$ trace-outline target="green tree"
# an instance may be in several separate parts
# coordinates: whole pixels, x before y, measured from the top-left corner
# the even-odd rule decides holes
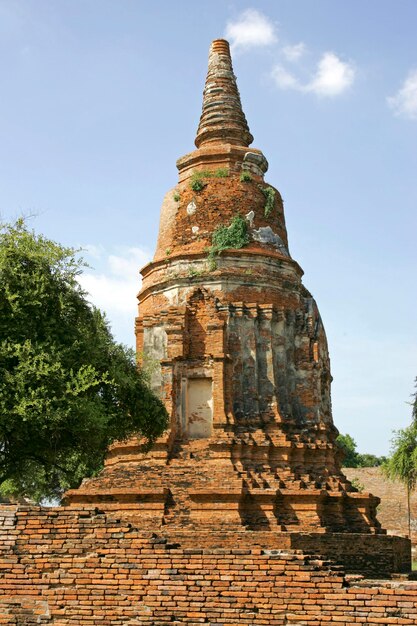
[[[16,224],[0,226],[0,491],[6,495],[22,495],[39,500],[43,497],[59,497],[64,489],[77,486],[82,478],[92,474],[100,469],[107,446],[116,439],[124,439],[136,433],[142,435],[149,445],[167,427],[167,415],[162,402],[153,395],[143,374],[137,369],[133,352],[114,341],[103,314],[89,304],[77,280],[84,264],[72,248],[66,248],[29,230],[20,219]]]
[[[409,427],[396,431],[392,443],[391,455],[382,467],[385,474],[390,480],[398,480],[404,484],[406,488],[407,494],[408,530],[409,537],[411,534],[411,509],[410,502],[411,494],[417,486],[417,426],[414,421]]]
[[[344,456],[342,466],[351,468],[362,467],[376,467],[381,465],[386,461],[386,457],[382,456],[381,457],[368,453],[360,454],[362,453],[357,452],[357,445],[354,439],[348,434],[339,434],[336,441],[339,446],[343,451]]]
[[[367,453],[362,454],[358,452],[357,457],[357,467],[376,467],[381,466],[388,459],[384,456],[379,457],[373,454]]]
[[[339,434],[336,440],[336,442],[343,452],[344,457],[343,460],[343,467],[358,467],[358,454],[356,450],[356,443],[354,439],[348,434]]]

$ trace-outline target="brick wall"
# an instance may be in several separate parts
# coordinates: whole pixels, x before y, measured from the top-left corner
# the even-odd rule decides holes
[[[400,482],[387,480],[383,475],[380,468],[377,467],[373,468],[342,468],[349,480],[355,479],[363,486],[365,491],[370,491],[376,496],[381,498],[377,513],[379,521],[389,534],[397,535],[408,536],[408,521],[406,489]],[[411,499],[411,511],[412,545],[417,546],[417,493],[413,493]]]
[[[316,556],[309,556],[297,550],[278,550],[236,545],[232,548],[199,547],[199,537],[195,536],[194,547],[185,547],[166,538],[141,531],[124,522],[117,522],[94,510],[70,508],[44,510],[26,507],[6,507],[4,518],[8,527],[0,537],[2,581],[0,588],[0,624],[53,624],[57,626],[132,626],[142,624],[161,625],[167,623],[195,625],[205,623],[218,626],[228,624],[274,625],[381,624],[415,624],[417,619],[417,582],[381,582],[361,581],[349,583],[340,568]]]

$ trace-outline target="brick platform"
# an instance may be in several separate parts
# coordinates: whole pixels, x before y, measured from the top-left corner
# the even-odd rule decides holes
[[[326,626],[330,623],[381,625],[405,624],[414,625],[417,619],[417,582],[349,580],[341,568],[317,555],[290,548],[277,549],[271,532],[272,543],[266,547],[257,546],[255,540],[232,534],[218,536],[216,544],[210,545],[213,538],[187,535],[166,537],[161,533],[144,532],[123,521],[117,521],[93,510],[73,507],[47,510],[25,507],[3,507],[3,520],[7,525],[6,533],[0,533],[0,565],[2,572],[2,584],[0,588],[0,624],[52,624],[56,626],[130,626],[148,624],[155,626],[168,623],[195,625],[207,622],[213,626],[246,624],[271,626],[302,625]],[[381,550],[385,549],[387,537],[380,536]]]

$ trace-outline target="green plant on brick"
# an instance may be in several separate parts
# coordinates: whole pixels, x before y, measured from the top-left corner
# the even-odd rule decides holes
[[[203,179],[203,172],[198,171],[193,173],[191,178],[190,185],[191,189],[196,192],[200,191],[204,188],[206,184]]]
[[[215,271],[217,268],[217,263],[214,257],[210,257],[209,255],[207,268],[209,272]]]
[[[219,225],[212,234],[212,244],[209,250],[209,262],[212,266],[215,261],[215,256],[220,254],[224,250],[233,248],[234,249],[239,249],[245,246],[250,242],[247,223],[239,213],[232,218],[230,225]]]
[[[209,178],[225,178],[229,176],[229,170],[226,168],[219,168],[215,170],[198,170],[194,172],[191,177],[190,186],[193,191],[198,192],[202,190],[207,184],[204,179]]]
[[[193,266],[191,266],[188,270],[188,276],[191,278],[199,277],[202,273],[202,271]]]
[[[229,176],[229,172],[228,168],[219,168],[213,172],[213,176],[217,178],[225,178]]]
[[[241,172],[240,177],[240,181],[243,182],[251,182],[252,180],[252,176],[249,171],[245,170]]]
[[[275,196],[276,192],[271,186],[263,187],[259,184],[259,188],[263,194],[266,200],[264,207],[264,214],[267,218],[271,213],[274,207],[275,200]]]

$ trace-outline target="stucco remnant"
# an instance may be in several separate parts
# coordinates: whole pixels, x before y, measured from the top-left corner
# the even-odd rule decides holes
[[[193,215],[196,211],[197,206],[194,200],[192,200],[187,206],[187,214],[189,215]]]
[[[251,232],[253,239],[261,243],[270,244],[277,248],[280,252],[286,256],[289,256],[289,253],[284,243],[278,234],[274,233],[270,225],[265,227],[261,227],[258,229],[253,229]]]

